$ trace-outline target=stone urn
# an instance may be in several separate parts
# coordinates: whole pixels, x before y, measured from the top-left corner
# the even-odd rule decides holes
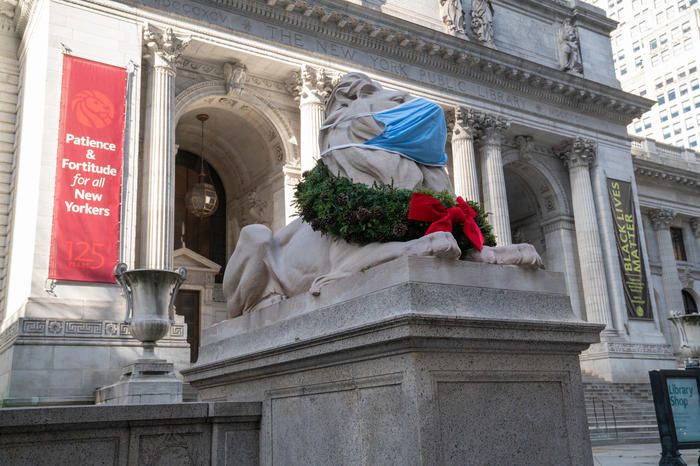
[[[186,278],[187,272],[185,268],[181,267],[176,271],[171,271],[155,269],[141,269],[127,270],[126,264],[120,262],[115,268],[115,276],[118,282],[122,286],[127,303],[127,310],[125,322],[129,325],[130,332],[133,337],[143,343],[143,359],[156,359],[154,349],[156,342],[167,335],[171,326],[174,322],[174,304],[179,288]]]
[[[681,352],[686,358],[686,368],[696,367],[700,367],[700,314],[685,314],[677,313],[668,318],[673,322],[680,336],[680,346]]]

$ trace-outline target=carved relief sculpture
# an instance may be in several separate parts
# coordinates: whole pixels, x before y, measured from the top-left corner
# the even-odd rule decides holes
[[[583,67],[580,46],[580,42],[577,30],[573,25],[570,18],[564,21],[562,31],[562,36],[560,45],[561,49],[562,63],[562,70],[582,74],[583,72]]]
[[[481,42],[492,47],[494,44],[494,35],[493,20],[494,12],[491,0],[472,0],[471,21],[471,28],[477,39]]]
[[[449,33],[466,38],[464,26],[464,13],[461,0],[439,0],[440,9],[442,20],[446,27]]]
[[[231,63],[225,63],[223,67],[225,85],[226,95],[240,95],[243,91],[247,76],[247,67],[239,62],[233,62]]]

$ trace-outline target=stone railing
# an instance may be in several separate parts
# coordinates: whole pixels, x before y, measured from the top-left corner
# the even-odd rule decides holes
[[[689,162],[694,165],[700,162],[700,152],[686,148],[682,148],[667,144],[658,142],[653,139],[630,136],[632,156],[636,158],[653,159],[658,163],[662,163],[669,160],[677,162]],[[687,168],[693,168],[692,165]]]

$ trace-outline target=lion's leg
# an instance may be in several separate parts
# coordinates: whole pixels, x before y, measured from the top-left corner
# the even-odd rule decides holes
[[[256,307],[263,301],[267,303],[278,301],[284,298],[283,290],[271,269],[270,263],[274,239],[271,230],[265,226],[256,224],[247,226],[242,229],[235,251],[227,265],[224,277],[224,292],[227,297],[227,306],[229,317],[233,318]]]
[[[451,233],[437,232],[424,237],[405,242],[374,243],[361,247],[338,241],[333,244],[333,257],[338,259],[333,261],[330,273],[315,278],[309,291],[314,295],[319,295],[323,286],[361,271],[395,259],[402,256],[430,256],[456,260],[460,257],[461,253],[456,241]]]

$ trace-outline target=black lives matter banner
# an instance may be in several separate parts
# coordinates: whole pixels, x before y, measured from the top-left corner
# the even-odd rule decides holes
[[[634,205],[631,183],[607,178],[607,183],[615,229],[616,242],[622,275],[627,310],[629,318],[642,319],[653,319],[646,275]]]

